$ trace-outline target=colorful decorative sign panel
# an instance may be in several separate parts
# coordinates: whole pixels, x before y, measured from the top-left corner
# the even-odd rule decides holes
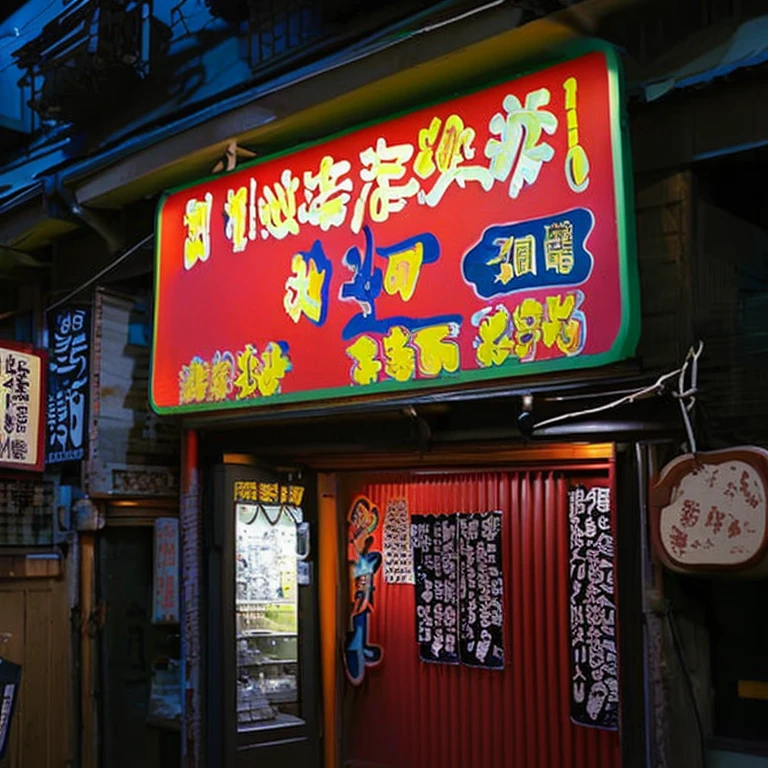
[[[0,467],[11,469],[43,471],[44,462],[44,442],[45,416],[42,408],[45,386],[44,376],[45,366],[45,353],[28,346],[4,342],[0,349]]]
[[[633,354],[636,342],[638,309],[621,119],[618,65],[613,50],[597,48],[556,66],[280,155],[167,194],[158,212],[155,318],[151,398],[158,413],[204,411],[409,390],[607,364]]]
[[[344,662],[348,681],[357,686],[363,682],[367,667],[377,666],[383,659],[383,649],[372,642],[369,635],[370,625],[370,615],[374,609],[376,585],[382,562],[382,552],[373,549],[380,520],[379,508],[366,496],[359,496],[354,499],[347,516],[349,581],[350,595],[349,621],[344,644]]]
[[[745,446],[681,456],[664,467],[651,492],[651,530],[656,553],[667,567],[678,572],[702,575],[716,575],[725,572],[747,576],[764,576],[768,569],[768,450],[753,446]]]

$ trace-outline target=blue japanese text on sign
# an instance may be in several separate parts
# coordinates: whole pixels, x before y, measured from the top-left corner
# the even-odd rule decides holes
[[[83,460],[86,451],[89,372],[89,356],[91,341],[91,311],[86,308],[62,307],[49,317],[50,348],[47,399],[47,433],[46,464]]]

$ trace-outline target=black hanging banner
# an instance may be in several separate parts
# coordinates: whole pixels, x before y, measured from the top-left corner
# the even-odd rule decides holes
[[[614,731],[618,726],[618,666],[614,577],[614,540],[611,525],[610,488],[601,486],[587,488],[580,486],[569,488],[569,565],[571,680],[571,719],[578,724]]]
[[[91,344],[91,310],[87,308],[61,307],[49,315],[49,365],[47,395],[47,436],[46,463],[51,464],[82,460],[85,456],[88,426],[89,356]]]
[[[411,519],[411,539],[415,577],[416,619],[417,640],[420,650],[420,657],[423,661],[456,664],[460,662],[458,639],[458,577],[457,518],[456,514],[440,515],[414,515]]]
[[[459,556],[460,652],[461,660],[464,665],[493,669],[503,669],[505,661],[503,635],[503,596],[501,536],[502,522],[501,511],[459,515]]]
[[[21,677],[21,667],[0,657],[0,761],[5,755],[10,737],[11,725]]]

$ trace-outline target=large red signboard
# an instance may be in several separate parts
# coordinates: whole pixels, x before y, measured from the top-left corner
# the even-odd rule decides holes
[[[152,405],[161,413],[260,405],[429,387],[606,364],[632,354],[636,340],[637,304],[625,189],[626,175],[617,66],[613,51],[598,49],[535,73],[280,155],[167,194],[158,212],[155,332],[151,389]]]

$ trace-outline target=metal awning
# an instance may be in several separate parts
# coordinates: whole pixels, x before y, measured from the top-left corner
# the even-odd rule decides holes
[[[642,88],[647,101],[653,101],[674,90],[702,85],[740,69],[757,66],[768,61],[768,15],[740,23],[723,24],[703,30],[676,47],[654,65],[653,70],[645,75]]]

